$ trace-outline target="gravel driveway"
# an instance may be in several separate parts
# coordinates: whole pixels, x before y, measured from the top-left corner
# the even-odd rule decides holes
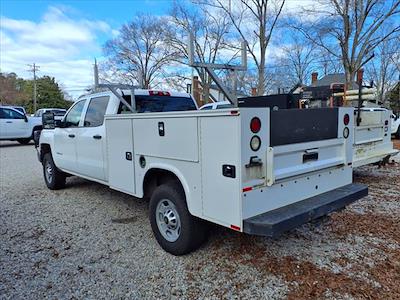
[[[9,142],[0,142],[0,299],[85,298],[91,299],[114,298],[181,298],[185,299],[214,298],[314,299],[318,298],[357,299],[365,298],[400,299],[400,161],[382,168],[371,166],[356,169],[355,181],[370,184],[370,195],[342,211],[313,224],[308,224],[277,239],[272,239],[249,236],[216,226],[212,228],[210,239],[199,251],[183,257],[174,257],[163,251],[153,237],[147,216],[148,210],[146,201],[133,198],[98,184],[74,177],[68,178],[66,189],[52,192],[46,188],[33,145],[23,146]]]

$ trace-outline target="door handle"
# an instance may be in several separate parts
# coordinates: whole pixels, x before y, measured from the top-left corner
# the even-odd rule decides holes
[[[14,123],[11,121],[6,121],[6,123]]]
[[[94,135],[93,138],[96,139],[100,139],[103,137],[100,135]]]
[[[73,138],[76,136],[73,134],[69,134],[68,137]]]

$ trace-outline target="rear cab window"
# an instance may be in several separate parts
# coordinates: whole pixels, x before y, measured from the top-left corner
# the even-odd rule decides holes
[[[138,113],[157,112],[185,111],[196,110],[197,109],[192,98],[188,97],[167,96],[149,95],[135,95],[136,109]],[[118,114],[125,113],[131,113],[129,109],[122,103],[119,104]],[[123,96],[126,101],[131,104],[131,96]]]

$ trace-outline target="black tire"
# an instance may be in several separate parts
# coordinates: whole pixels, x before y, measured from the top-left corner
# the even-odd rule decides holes
[[[400,139],[400,125],[399,125],[396,133],[395,134],[396,138],[399,139]]]
[[[44,179],[46,184],[49,189],[54,190],[60,189],[65,187],[66,178],[65,174],[56,167],[52,158],[52,157],[51,153],[46,153],[43,158],[42,164],[43,166],[43,173]]]
[[[31,140],[31,138],[22,138],[24,139],[19,139],[17,140],[20,144],[25,145],[29,144],[29,143]]]
[[[197,249],[206,240],[207,234],[206,224],[201,220],[191,215],[188,211],[184,192],[179,182],[175,181],[171,181],[169,182],[158,186],[151,196],[149,207],[149,216],[152,229],[156,239],[160,246],[166,251],[177,256],[186,254]],[[161,220],[166,218],[161,218],[162,212],[158,215],[157,211],[160,212],[158,209],[159,205],[164,205],[166,200],[171,202],[174,206],[173,208],[178,215],[180,224],[180,229],[178,237],[175,241],[168,240],[161,232],[158,224],[157,223],[157,217]]]

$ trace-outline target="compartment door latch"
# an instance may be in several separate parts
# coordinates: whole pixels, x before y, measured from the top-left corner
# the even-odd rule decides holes
[[[230,165],[224,164],[222,167],[222,172],[223,176],[232,178],[236,178],[236,170],[234,165]]]

